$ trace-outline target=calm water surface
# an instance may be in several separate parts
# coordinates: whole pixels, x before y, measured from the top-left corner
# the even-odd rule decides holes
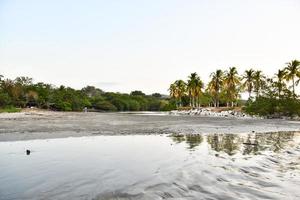
[[[300,199],[300,133],[280,132],[279,133],[257,134],[233,134],[189,135],[185,136],[175,135],[164,136],[156,135],[98,136],[57,139],[8,142],[0,142],[0,199],[139,199]],[[30,155],[25,154],[26,149],[32,150]]]

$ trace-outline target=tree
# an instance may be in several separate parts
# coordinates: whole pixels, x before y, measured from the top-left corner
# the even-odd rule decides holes
[[[222,70],[217,70],[210,75],[211,79],[210,83],[208,85],[208,89],[214,98],[214,105],[215,107],[219,107],[220,92],[223,86],[224,81],[223,72]]]
[[[252,69],[248,70],[246,70],[243,77],[244,82],[243,84],[243,88],[246,88],[246,90],[249,94],[249,99],[251,98],[251,94],[253,90],[254,84],[254,70]]]
[[[295,84],[297,84],[298,86],[299,80],[296,82],[295,78],[296,79],[297,77],[300,78],[300,61],[296,60],[292,60],[291,62],[286,63],[285,73],[285,79],[288,81],[292,81],[292,88],[293,96],[294,100],[296,97],[295,88]]]
[[[227,98],[231,103],[232,108],[235,100],[236,101],[238,97],[239,93],[239,88],[241,81],[237,71],[236,67],[232,67],[227,71],[225,72],[224,85],[226,89],[227,93]]]
[[[104,93],[102,90],[93,86],[87,86],[81,89],[81,90],[83,93],[89,97],[94,97],[99,96]]]
[[[286,71],[284,70],[278,70],[278,71],[275,75],[275,76],[277,80],[275,83],[275,85],[278,91],[278,98],[281,98],[281,94],[283,90],[284,87],[286,86],[284,82],[284,79],[286,75]]]
[[[193,73],[187,78],[189,78],[187,82],[187,89],[186,87],[190,100],[190,107],[195,107],[195,98],[197,94],[196,89],[198,87],[197,84],[199,83],[197,83],[200,79],[196,72],[194,73]]]
[[[256,97],[258,97],[259,96],[262,89],[264,89],[266,83],[265,79],[267,78],[263,75],[262,71],[258,70],[254,72],[254,92],[256,93]]]
[[[150,96],[152,96],[156,98],[162,98],[162,95],[159,93],[154,93]]]
[[[175,83],[177,90],[179,102],[179,106],[181,107],[182,105],[182,97],[185,95],[186,91],[186,83],[182,80],[178,80],[176,81],[175,82]]]
[[[176,106],[178,109],[178,103],[177,102],[179,94],[178,96],[178,90],[176,85],[175,82],[171,84],[168,90],[169,90],[170,94],[171,97],[175,99]]]
[[[204,88],[204,84],[200,78],[199,76],[197,80],[196,79],[195,92],[196,102],[196,106],[199,107],[201,106],[201,96],[203,96],[203,92],[202,89]]]
[[[135,96],[145,96],[145,95],[142,91],[136,90],[134,92],[133,90],[130,94],[130,95]]]

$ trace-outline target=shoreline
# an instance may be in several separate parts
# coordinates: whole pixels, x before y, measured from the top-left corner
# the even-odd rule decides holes
[[[300,131],[300,122],[296,121],[279,119],[243,118],[208,116],[195,115],[191,116],[187,115],[157,115],[149,113],[104,113],[64,112],[33,110],[29,110],[18,113],[0,113],[0,142],[5,141],[14,141],[38,139],[44,139],[87,136],[104,135],[155,135],[178,134],[221,134],[259,133],[285,131]]]
[[[107,111],[100,112],[96,111],[90,111],[86,112],[82,111],[58,111],[45,109],[31,108],[24,108],[17,112],[0,112],[0,119],[16,119],[21,118],[36,117],[40,116],[44,117],[59,116],[63,115],[67,113],[79,114],[86,113],[91,113],[114,114],[130,114],[141,115],[164,116],[193,116],[214,117],[240,119],[278,119],[296,121],[300,121],[300,116],[292,117],[286,116],[272,115],[266,116],[250,115],[246,113],[241,111],[241,108],[234,108],[222,107],[218,108],[212,107],[204,107],[200,108],[192,109],[188,109],[165,111]]]

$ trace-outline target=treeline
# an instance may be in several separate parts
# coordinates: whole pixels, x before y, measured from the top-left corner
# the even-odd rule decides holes
[[[300,80],[300,61],[296,60],[292,60],[291,62],[286,63],[286,66],[271,77],[267,77],[262,71],[250,69],[245,71],[243,74],[239,74],[236,67],[232,67],[225,71],[219,69],[212,73],[211,72],[209,84],[205,85],[197,73],[193,73],[189,76],[187,81],[181,80],[177,80],[169,86],[170,96],[175,100],[177,108],[182,107],[190,107],[192,108],[204,106],[211,106],[218,107],[222,106],[233,107],[244,105],[244,110],[248,113],[261,115],[280,116],[284,115],[293,116],[297,115],[300,116],[300,102],[296,93],[296,88],[299,84]],[[248,101],[244,103],[241,99],[241,94],[245,92],[248,93]]]
[[[68,87],[63,86],[57,87],[53,86],[53,85],[40,82],[34,84],[32,78],[24,77],[17,77],[15,80],[7,79],[0,75],[0,109],[9,108],[8,110],[15,107],[19,108],[34,107],[45,109],[48,109],[60,111],[81,111],[85,108],[96,111],[163,111],[170,110],[175,108],[175,104],[170,103],[168,98],[157,93],[150,95],[146,95],[140,91],[134,91],[129,94],[125,94],[109,92],[105,92],[93,86],[88,86],[78,90]]]

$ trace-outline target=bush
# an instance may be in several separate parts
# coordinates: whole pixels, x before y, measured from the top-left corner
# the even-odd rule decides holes
[[[279,117],[282,116],[291,116],[289,117],[296,116],[300,116],[300,101],[296,99],[289,98],[281,99],[272,98],[264,97],[259,97],[255,99],[257,100],[249,100],[246,104],[244,111],[249,114],[254,115]]]
[[[107,101],[99,101],[94,104],[93,105],[94,108],[98,110],[105,111],[117,111],[117,109],[114,105]]]
[[[20,112],[22,110],[20,108],[16,108],[12,106],[6,106],[8,107],[0,108],[0,113],[5,113],[3,112],[10,113]]]
[[[0,93],[0,108],[3,107],[4,107],[11,104],[11,99],[9,95],[5,93]]]

